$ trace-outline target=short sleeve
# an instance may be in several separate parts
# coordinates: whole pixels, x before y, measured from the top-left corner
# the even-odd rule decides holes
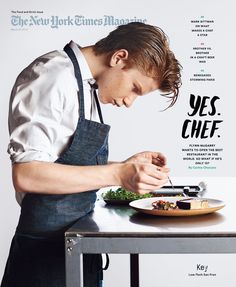
[[[10,142],[8,148],[8,152],[13,163],[20,162],[27,162],[35,160],[44,161],[55,161],[57,157],[53,149],[54,144],[60,134],[60,127],[64,109],[65,109],[65,89],[69,74],[67,65],[60,59],[51,52],[51,54],[45,55],[37,59],[23,71],[18,77],[12,91],[11,95],[9,111],[9,122]]]

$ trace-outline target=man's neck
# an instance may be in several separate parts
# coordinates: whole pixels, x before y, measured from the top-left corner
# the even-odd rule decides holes
[[[94,53],[93,46],[87,46],[82,48],[81,47],[81,52],[82,52],[87,62],[93,77],[96,80],[106,67],[106,64],[107,58],[104,54],[100,55],[97,55]]]

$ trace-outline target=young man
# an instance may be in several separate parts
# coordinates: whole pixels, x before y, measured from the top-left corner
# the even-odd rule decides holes
[[[11,95],[9,118],[10,142],[8,150],[12,161],[13,182],[16,190],[17,199],[21,206],[21,214],[12,244],[1,287],[65,287],[64,242],[63,237],[65,230],[81,217],[92,211],[96,200],[96,191],[103,187],[118,185],[135,192],[143,194],[159,188],[168,181],[168,170],[165,156],[158,152],[141,152],[120,163],[107,163],[108,153],[108,135],[110,127],[103,122],[99,101],[105,104],[109,103],[119,107],[123,105],[129,108],[137,98],[157,89],[172,95],[172,106],[177,99],[180,83],[180,66],[174,55],[170,50],[166,36],[160,28],[140,23],[131,23],[119,27],[94,45],[83,48],[71,41],[62,51],[53,51],[36,59],[18,76]],[[97,255],[84,256],[85,269],[84,273],[85,287],[98,286],[101,279],[101,257]],[[98,98],[94,90],[98,88]]]

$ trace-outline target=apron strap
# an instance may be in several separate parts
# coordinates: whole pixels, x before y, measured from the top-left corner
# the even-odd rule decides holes
[[[81,75],[81,71],[77,60],[75,55],[68,43],[64,48],[64,50],[67,54],[71,60],[73,64],[75,73],[75,77],[76,77],[79,89],[79,118],[80,120],[84,120],[85,118],[84,99],[84,92],[82,79]]]

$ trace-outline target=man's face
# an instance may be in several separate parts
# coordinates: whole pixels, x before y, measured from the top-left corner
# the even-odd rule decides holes
[[[126,68],[125,62],[121,59],[116,59],[115,64],[110,66],[105,69],[100,74],[97,80],[98,88],[98,95],[101,102],[105,104],[109,103],[121,107],[119,106],[125,105],[126,107],[130,107],[137,97],[144,95],[159,88],[155,79],[147,76],[140,72],[136,67],[130,68]]]

